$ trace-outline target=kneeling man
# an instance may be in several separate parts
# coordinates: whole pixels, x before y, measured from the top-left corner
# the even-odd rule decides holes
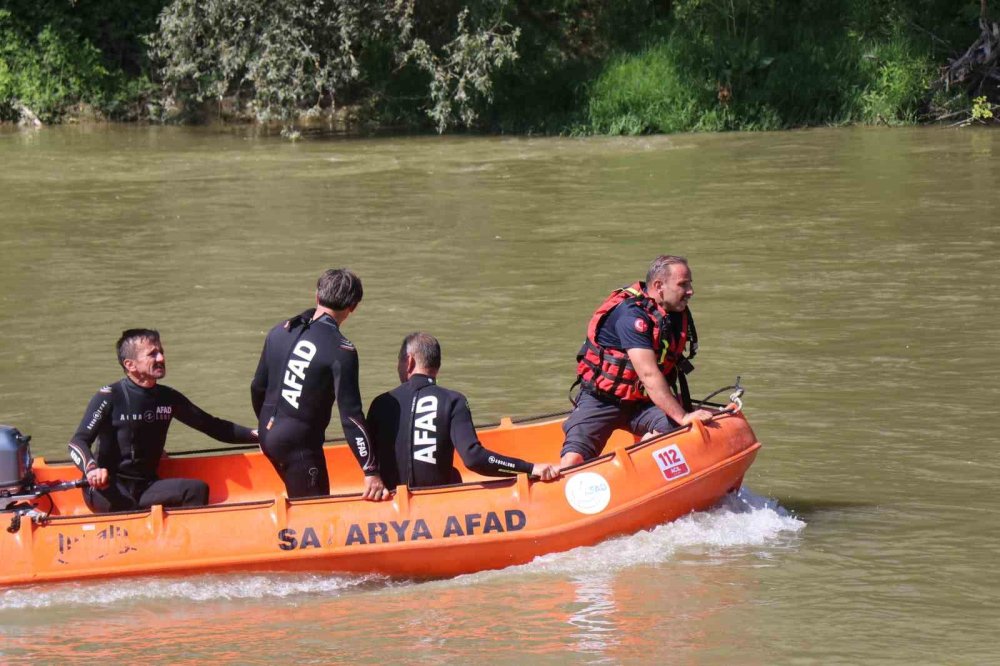
[[[558,478],[560,472],[555,464],[533,463],[495,453],[484,448],[478,440],[467,401],[464,395],[438,385],[436,379],[441,363],[441,350],[438,340],[427,333],[417,332],[406,336],[400,349],[398,369],[401,385],[392,391],[379,395],[371,404],[367,418],[375,444],[384,483],[389,489],[401,484],[414,488],[461,482],[453,465],[455,450],[469,469],[487,476],[501,476],[528,473],[547,481]]]

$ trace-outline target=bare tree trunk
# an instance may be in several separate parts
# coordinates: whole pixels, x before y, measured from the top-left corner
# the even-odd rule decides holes
[[[942,69],[941,76],[932,87],[932,91],[943,91],[947,94],[959,94],[969,100],[977,99],[976,104],[986,103],[995,106],[1000,100],[1000,24],[989,21],[988,0],[980,0],[981,12],[979,22],[981,31],[978,37],[963,55],[952,60]],[[930,113],[939,119],[956,115],[952,108]],[[957,124],[967,124],[972,121],[966,118]]]

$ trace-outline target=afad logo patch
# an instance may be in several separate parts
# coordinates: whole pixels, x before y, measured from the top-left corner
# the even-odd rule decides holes
[[[648,330],[648,325],[645,319],[640,317],[635,319],[634,324],[634,328],[637,332],[641,334],[645,334]]]

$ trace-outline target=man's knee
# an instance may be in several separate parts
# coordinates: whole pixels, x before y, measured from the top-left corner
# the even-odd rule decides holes
[[[617,407],[602,403],[588,394],[582,394],[581,399],[574,410],[563,424],[565,439],[560,454],[565,467],[568,454],[575,454],[581,458],[577,463],[595,458],[600,454],[614,429],[620,424],[621,412]]]
[[[140,507],[147,508],[157,504],[167,507],[193,507],[207,505],[209,496],[209,487],[207,483],[199,479],[164,479],[153,482],[142,494],[138,503]]]
[[[562,466],[566,466],[581,463],[594,458],[599,454],[597,447],[591,443],[571,441],[566,441],[563,445],[560,454]]]
[[[207,483],[203,481],[195,479],[189,479],[185,485],[182,495],[182,499],[181,506],[203,506],[208,504],[209,494],[209,487]]]
[[[97,513],[106,513],[114,511],[126,510],[131,507],[124,506],[120,500],[117,502],[108,494],[87,486],[83,492],[85,502],[92,512]]]
[[[658,407],[650,405],[635,415],[629,424],[631,432],[637,435],[641,435],[654,432],[660,434],[672,431],[679,426],[671,419]]]
[[[95,513],[103,513],[135,510],[139,508],[139,503],[135,496],[129,492],[129,488],[123,486],[117,483],[113,483],[101,490],[90,487],[84,487],[83,492],[85,503]]]

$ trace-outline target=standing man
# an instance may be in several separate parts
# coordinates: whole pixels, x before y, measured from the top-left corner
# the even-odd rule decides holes
[[[620,427],[636,434],[663,433],[696,420],[705,422],[714,414],[704,409],[689,411],[678,400],[670,385],[677,379],[683,384],[683,374],[693,369],[688,359],[696,353],[697,343],[688,303],[693,295],[692,274],[686,258],[662,254],[651,263],[645,281],[616,290],[600,305],[588,324],[587,338],[578,357],[578,380],[582,388],[574,409],[564,424],[565,439],[561,453],[561,465],[565,467],[581,463],[599,455],[612,431]],[[692,352],[685,358],[685,349],[689,344]]]
[[[436,379],[441,363],[441,350],[438,340],[427,333],[415,332],[405,337],[399,353],[398,372],[402,384],[392,391],[379,395],[370,406],[368,416],[386,485],[392,489],[401,483],[413,488],[462,482],[453,464],[455,450],[469,469],[488,476],[501,476],[528,473],[547,481],[558,478],[560,474],[557,465],[531,462],[498,454],[484,448],[478,440],[467,401],[464,395],[438,385]]]
[[[204,505],[208,503],[209,487],[203,480],[178,478],[162,479],[157,478],[157,468],[164,451],[167,432],[173,417],[219,441],[230,443],[257,442],[257,431],[208,415],[175,389],[157,383],[165,376],[165,356],[158,331],[150,329],[130,329],[123,332],[116,345],[119,362],[126,376],[119,381],[101,388],[90,401],[80,424],[68,445],[72,460],[84,473],[89,484],[84,490],[85,500],[94,512],[123,511],[144,508],[157,504],[167,507]],[[96,457],[91,450],[92,443],[99,439]]]
[[[359,387],[359,363],[356,347],[340,332],[340,327],[362,300],[363,291],[360,279],[348,269],[329,269],[317,280],[316,307],[273,327],[268,334],[251,387],[252,404],[258,419],[262,449],[284,482],[288,498],[328,495],[330,490],[323,444],[333,404],[337,402],[345,437],[365,475],[363,498],[378,501],[390,495],[382,483],[374,450],[364,417]]]

